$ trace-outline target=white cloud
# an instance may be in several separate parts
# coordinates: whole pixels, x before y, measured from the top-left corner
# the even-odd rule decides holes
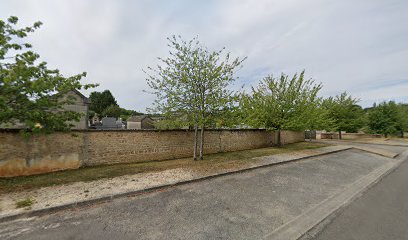
[[[378,0],[346,1],[322,0],[265,0],[251,1],[247,0],[205,1],[128,1],[64,0],[54,1],[4,0],[0,9],[0,18],[3,19],[11,15],[18,15],[24,25],[39,20],[44,21],[44,26],[30,38],[43,59],[66,74],[73,74],[88,71],[87,81],[99,82],[101,86],[97,90],[110,89],[118,100],[120,105],[129,108],[141,110],[150,105],[154,97],[141,91],[147,88],[143,68],[156,65],[158,56],[167,56],[166,37],[172,34],[180,34],[186,38],[198,35],[201,41],[211,49],[218,49],[225,46],[235,56],[248,56],[243,69],[238,72],[241,77],[239,84],[256,85],[259,79],[270,73],[277,75],[283,72],[290,74],[305,69],[308,77],[312,77],[324,84],[323,95],[336,94],[346,90],[362,99],[364,105],[369,105],[373,102],[391,98],[406,99],[408,95],[408,85],[391,86],[383,85],[389,81],[408,80],[408,69],[405,65],[408,61],[408,14],[408,2],[401,0],[382,1]]]

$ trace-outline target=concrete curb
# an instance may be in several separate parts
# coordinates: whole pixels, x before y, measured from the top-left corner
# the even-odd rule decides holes
[[[345,143],[352,143],[363,144],[372,145],[389,146],[404,147],[408,147],[408,144],[390,144],[376,143],[360,142],[349,140],[332,140],[329,139],[325,140],[316,140],[313,142],[324,143],[328,143],[333,142],[331,143],[336,144],[336,142]]]
[[[359,198],[365,192],[375,185],[385,177],[397,169],[404,161],[408,160],[408,150],[399,155],[400,159],[395,162],[391,162],[383,166],[378,168],[369,174],[364,176],[355,182],[351,184],[328,199],[325,200],[317,206],[311,208],[293,220],[283,225],[263,238],[268,239],[310,239],[317,235],[320,231],[336,217],[339,212],[340,212],[355,200]]]
[[[383,152],[374,150],[375,149],[369,149],[361,147],[349,145],[351,147],[354,149],[358,149],[358,150],[373,154],[374,154],[384,157],[390,158],[394,158],[394,159],[399,156],[399,153],[394,153],[390,152],[387,154]]]
[[[249,171],[272,166],[295,162],[314,157],[322,156],[338,152],[354,149],[354,147],[346,146],[342,146],[342,148],[337,149],[329,151],[295,158],[278,162],[268,163],[261,165],[232,171],[228,171],[220,173],[197,178],[189,180],[181,181],[169,184],[159,185],[157,186],[139,190],[121,193],[109,196],[105,196],[88,200],[75,202],[67,204],[46,208],[28,211],[26,212],[8,215],[0,217],[0,223],[15,220],[21,218],[26,218],[36,216],[42,216],[48,214],[53,213],[64,210],[77,208],[89,206],[93,204],[102,203],[110,201],[117,198],[130,197],[153,192],[164,190],[169,188],[187,184],[211,179],[214,178],[234,174],[241,173]]]

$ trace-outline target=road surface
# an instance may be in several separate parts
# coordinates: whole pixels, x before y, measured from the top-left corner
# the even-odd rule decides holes
[[[357,150],[348,150],[342,152],[259,169],[165,189],[161,191],[133,197],[117,199],[110,202],[72,210],[61,211],[53,214],[8,222],[0,224],[0,239],[168,239],[261,239],[271,234],[274,230],[322,202],[339,191],[351,185],[357,180],[383,165],[396,160]]]
[[[362,239],[373,240],[381,239],[388,240],[408,239],[408,161],[405,161],[402,165],[393,172],[384,178],[376,185],[363,194],[363,196],[353,202],[336,216],[314,239],[319,240],[327,240],[331,239],[344,240]]]

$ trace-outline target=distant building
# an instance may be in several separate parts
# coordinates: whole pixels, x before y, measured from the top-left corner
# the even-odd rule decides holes
[[[90,101],[90,100],[77,90],[73,90],[71,91],[70,91],[61,98],[66,101],[69,97],[69,100],[73,102],[71,103],[63,106],[64,109],[70,111],[81,113],[81,117],[79,121],[77,122],[75,121],[69,122],[74,125],[71,129],[87,129],[88,127],[88,112]]]
[[[90,100],[77,90],[71,90],[58,99],[60,99],[63,101],[69,100],[72,103],[63,105],[64,110],[76,112],[80,113],[81,117],[79,121],[70,121],[69,123],[73,125],[72,129],[87,129],[89,124],[88,123],[88,111]],[[13,123],[8,123],[0,124],[0,128],[15,128],[22,129],[26,127],[24,123],[20,123],[18,120]],[[42,126],[38,123],[37,123],[40,128]],[[58,96],[59,95],[54,95],[50,97]]]
[[[154,129],[154,120],[151,118],[145,115],[140,115],[142,116],[133,116],[127,119],[127,129]]]

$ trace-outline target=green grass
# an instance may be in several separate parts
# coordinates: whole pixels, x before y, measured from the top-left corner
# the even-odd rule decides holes
[[[16,203],[16,208],[23,208],[30,209],[32,205],[35,202],[32,199],[28,198],[25,199],[17,202]]]
[[[184,158],[171,160],[142,163],[117,164],[113,165],[106,165],[91,167],[85,167],[73,170],[68,170],[38,175],[13,177],[11,178],[0,178],[0,194],[31,189],[36,189],[42,187],[66,184],[81,181],[89,181],[126,175],[147,172],[153,172],[177,168],[184,168],[199,172],[213,172],[222,169],[232,169],[241,166],[249,165],[255,161],[253,158],[263,156],[285,153],[301,150],[318,148],[327,146],[327,144],[303,142],[301,143],[289,144],[280,148],[274,147],[232,152],[211,154],[204,156],[204,160],[198,161],[193,161],[192,158]]]

